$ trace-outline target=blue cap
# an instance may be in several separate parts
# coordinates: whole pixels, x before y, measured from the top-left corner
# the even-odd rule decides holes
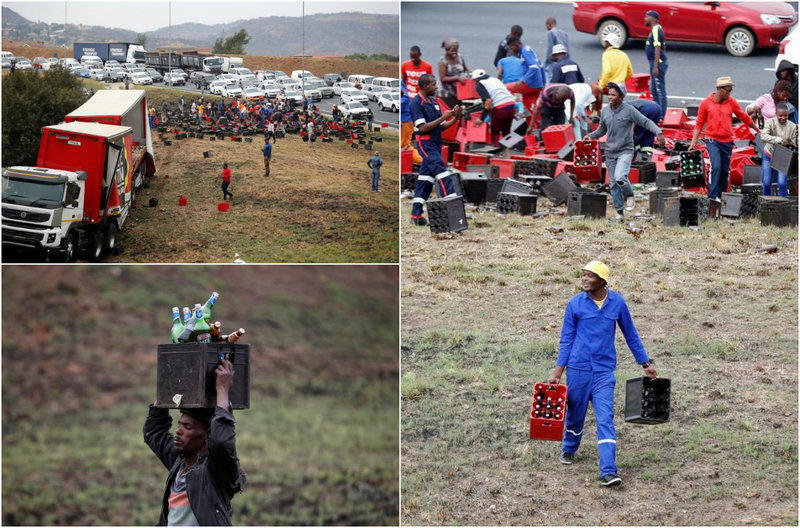
[[[650,10],[646,12],[647,17],[648,16],[651,16],[657,19],[659,19],[659,15],[657,11],[653,10]]]

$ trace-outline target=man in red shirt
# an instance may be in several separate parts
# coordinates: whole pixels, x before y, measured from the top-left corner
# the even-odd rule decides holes
[[[700,133],[705,125],[705,143],[711,164],[711,172],[707,188],[709,199],[719,201],[722,192],[727,192],[731,155],[733,148],[733,138],[732,115],[736,115],[738,119],[752,128],[757,128],[750,116],[741,109],[738,103],[730,94],[733,90],[734,84],[730,76],[716,78],[716,92],[711,94],[700,103],[695,130],[689,147],[689,151],[695,148]]]
[[[432,65],[425,61],[421,60],[421,51],[419,47],[415,45],[410,48],[410,60],[403,62],[401,66],[401,80],[405,83],[410,100],[419,94],[419,90],[418,81],[421,76],[425,74],[433,74]]]
[[[227,163],[223,163],[222,181],[221,188],[223,192],[223,199],[227,200],[229,195],[232,199],[233,194],[227,190],[230,184],[231,178],[231,171],[229,168]]]

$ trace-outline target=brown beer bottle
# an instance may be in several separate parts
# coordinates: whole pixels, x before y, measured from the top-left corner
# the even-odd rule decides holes
[[[241,327],[240,329],[232,333],[222,337],[223,341],[225,342],[232,343],[236,343],[243,334],[245,334],[245,330]]]
[[[220,333],[221,324],[218,320],[212,325],[210,327],[210,338],[211,342],[221,342],[222,340],[221,331]]]

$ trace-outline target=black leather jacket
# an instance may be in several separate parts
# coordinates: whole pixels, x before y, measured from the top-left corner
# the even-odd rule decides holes
[[[217,406],[207,434],[207,449],[199,454],[197,462],[191,467],[186,475],[188,499],[194,515],[201,526],[232,526],[231,498],[236,493],[244,490],[245,474],[240,468],[235,446],[235,419],[230,411]],[[157,408],[150,404],[148,415],[143,428],[144,440],[169,471],[158,526],[167,526],[169,490],[184,460],[183,456],[174,446],[171,432],[172,420],[167,409]]]

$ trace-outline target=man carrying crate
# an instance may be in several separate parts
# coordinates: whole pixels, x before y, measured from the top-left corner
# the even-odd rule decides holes
[[[224,358],[215,371],[216,383],[216,409],[181,409],[181,416],[174,436],[169,433],[172,423],[168,410],[151,405],[143,428],[144,440],[169,471],[158,526],[231,526],[231,499],[235,493],[243,491],[246,476],[240,467],[235,445],[235,421],[230,409],[229,391],[233,384],[234,371],[231,362]]]
[[[622,483],[615,461],[616,443],[613,412],[616,362],[615,329],[619,326],[637,362],[644,368],[645,374],[651,378],[657,377],[656,370],[646,352],[637,332],[627,306],[622,296],[608,288],[607,283],[610,273],[609,267],[600,261],[592,260],[582,270],[582,292],[573,297],[567,305],[561,334],[560,347],[555,369],[547,382],[553,385],[558,384],[565,369],[568,368],[567,405],[560,463],[573,464],[575,454],[581,442],[588,403],[592,402],[597,424],[597,434],[601,485],[614,486]]]

